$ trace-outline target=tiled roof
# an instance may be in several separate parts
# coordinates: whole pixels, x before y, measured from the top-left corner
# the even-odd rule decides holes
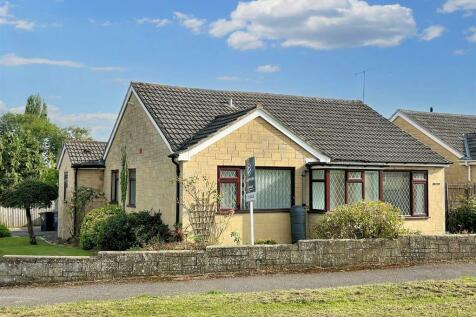
[[[440,163],[447,164],[446,160],[400,129],[372,109],[360,101],[259,93],[189,88],[134,82],[132,86],[170,144],[173,151],[182,150],[221,128],[226,122],[220,122],[229,114],[232,118],[234,113],[261,105],[266,111],[302,140],[319,151],[330,157],[334,161],[351,161],[385,163]]]
[[[468,133],[464,135],[465,155],[464,159],[471,160],[476,160],[476,132],[474,133]]]
[[[65,142],[64,145],[73,166],[97,166],[99,167],[104,166],[103,155],[107,145],[107,142],[91,141],[81,141],[71,140]]]
[[[469,133],[476,132],[476,115],[466,115],[443,113],[415,111],[410,110],[400,109],[398,111],[404,114],[416,123],[441,140],[449,146],[460,153],[465,153],[464,140],[464,134]]]

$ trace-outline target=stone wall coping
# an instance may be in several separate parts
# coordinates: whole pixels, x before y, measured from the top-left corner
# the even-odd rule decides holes
[[[4,256],[0,256],[0,261],[2,258],[7,259],[32,259],[45,260],[52,259],[50,260],[59,259],[64,259],[77,260],[90,259],[96,257],[94,256],[55,256],[35,255],[2,255]]]

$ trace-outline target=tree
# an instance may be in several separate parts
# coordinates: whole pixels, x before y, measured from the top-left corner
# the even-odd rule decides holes
[[[76,127],[72,126],[65,129],[65,130],[68,136],[68,139],[79,140],[85,141],[89,141],[93,140],[90,134],[90,130],[86,128]]]
[[[127,155],[126,146],[123,146],[121,150],[121,170],[120,175],[121,195],[121,199],[123,210],[125,210],[125,203],[126,201],[128,176]]]
[[[31,208],[42,208],[51,206],[51,202],[57,198],[57,193],[58,191],[56,186],[52,186],[38,180],[30,178],[22,181],[12,188],[3,191],[0,195],[0,204],[7,207],[20,208],[24,208],[26,212],[28,231],[30,239],[30,244],[35,245],[37,242],[33,230],[31,215]]]
[[[41,150],[41,146],[38,140],[33,136],[31,132],[20,126],[10,125],[6,122],[0,120],[0,193],[9,188],[13,187],[23,180],[29,178],[33,178],[40,179],[45,173],[47,169]]]
[[[47,117],[47,106],[45,101],[41,98],[39,94],[35,94],[37,95],[30,95],[27,100],[27,102],[25,108],[25,114],[34,116],[35,117],[46,119]]]

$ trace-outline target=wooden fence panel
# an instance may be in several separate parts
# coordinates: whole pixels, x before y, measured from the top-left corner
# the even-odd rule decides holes
[[[447,210],[453,210],[459,207],[461,204],[462,199],[466,199],[476,195],[476,184],[447,184]]]
[[[22,227],[27,225],[26,213],[24,209],[14,208],[8,208],[0,206],[0,223],[4,224],[10,228],[17,228]],[[53,207],[49,208],[33,208],[31,211],[33,223],[36,227],[40,225],[40,212],[53,211]]]

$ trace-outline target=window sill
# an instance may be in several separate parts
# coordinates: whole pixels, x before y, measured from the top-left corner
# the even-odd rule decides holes
[[[324,210],[309,210],[308,213],[311,214],[324,214],[327,212]]]
[[[253,213],[289,213],[291,208],[286,208],[284,209],[254,209]],[[249,214],[249,210],[247,209],[245,210],[238,210],[233,213],[235,214]],[[217,213],[222,214],[226,214],[230,211],[228,210],[221,210]]]
[[[132,208],[136,208],[136,205],[127,205],[127,207]]]
[[[428,216],[403,216],[404,220],[426,220],[431,218]]]

